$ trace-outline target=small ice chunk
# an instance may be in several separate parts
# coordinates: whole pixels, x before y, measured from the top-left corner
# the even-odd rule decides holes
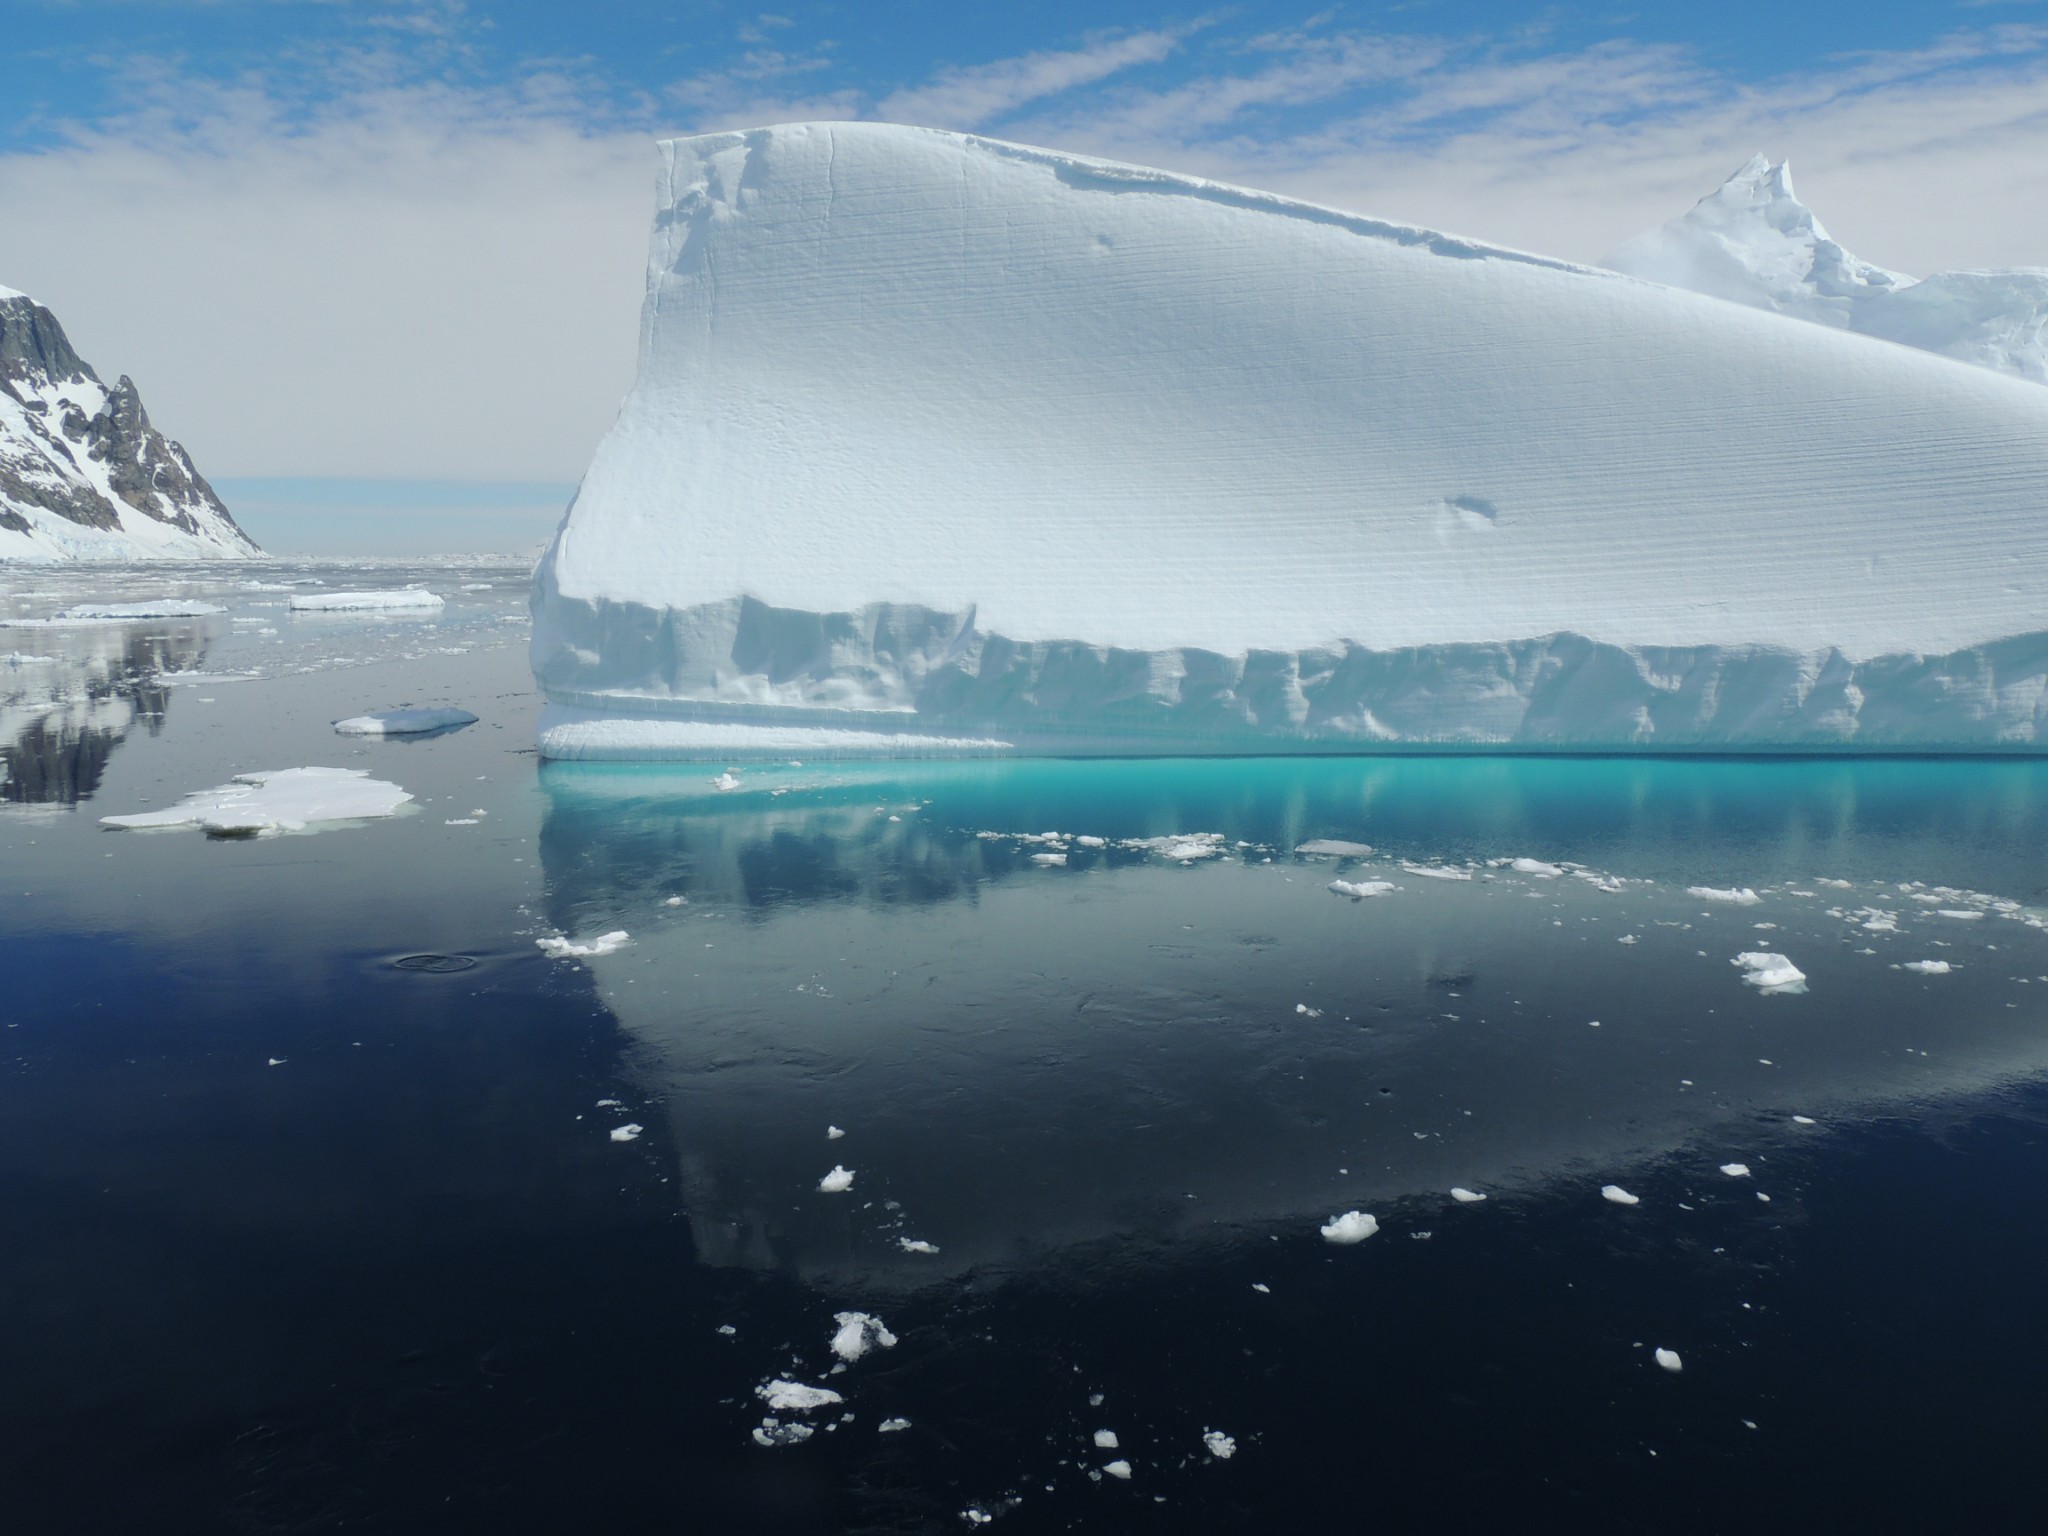
[[[623,930],[616,930],[601,935],[585,943],[575,942],[559,934],[534,941],[549,959],[559,959],[610,955],[621,948],[629,941],[629,934]]]
[[[1373,1235],[1379,1230],[1376,1218],[1372,1215],[1353,1210],[1334,1217],[1319,1229],[1323,1238],[1332,1244],[1347,1245],[1359,1243]]]
[[[1392,882],[1380,880],[1353,882],[1340,879],[1330,882],[1327,888],[1333,893],[1347,897],[1354,901],[1380,896],[1396,888]]]
[[[121,622],[157,619],[213,616],[227,612],[223,607],[205,602],[170,600],[127,604],[78,605],[64,610],[56,615],[57,621],[78,622]]]
[[[1256,1292],[1262,1294],[1270,1294],[1270,1287],[1266,1283],[1260,1282],[1253,1282],[1252,1289]]]
[[[1130,1480],[1132,1476],[1132,1468],[1129,1462],[1122,1459],[1118,1459],[1105,1464],[1101,1470],[1107,1475],[1122,1480]]]
[[[688,898],[681,896],[672,896],[665,899],[664,905],[671,907],[678,907],[688,904]]]
[[[835,1312],[834,1320],[838,1327],[831,1341],[833,1353],[848,1363],[858,1360],[875,1348],[892,1349],[899,1340],[876,1316],[858,1311]]]
[[[1720,1165],[1719,1170],[1722,1174],[1732,1178],[1746,1178],[1750,1176],[1750,1169],[1746,1164],[1735,1162]]]
[[[905,1418],[893,1417],[882,1421],[878,1427],[878,1433],[894,1433],[903,1431],[911,1427],[911,1421]]]
[[[1791,995],[1805,992],[1806,976],[1781,953],[1752,951],[1739,954],[1730,963],[1745,970],[1744,981],[1767,995]]]
[[[784,1425],[770,1418],[752,1431],[752,1438],[756,1444],[766,1447],[775,1447],[801,1443],[812,1437],[813,1433],[811,1426],[799,1423]]]
[[[612,1129],[610,1133],[610,1140],[621,1143],[630,1142],[636,1139],[642,1134],[644,1127],[637,1123],[629,1123]]]
[[[900,1249],[907,1253],[923,1255],[935,1255],[940,1252],[939,1248],[927,1241],[908,1238],[898,1238]]]
[[[1965,921],[1981,920],[1985,914],[1980,910],[1951,909],[1943,908],[1937,910],[1936,915],[1946,918]]]
[[[842,1139],[846,1133],[843,1129],[835,1125],[828,1125],[826,1133],[828,1140]]]
[[[1467,1204],[1484,1202],[1488,1198],[1485,1194],[1461,1187],[1453,1187],[1449,1192],[1452,1198],[1457,1202]]]
[[[1212,1456],[1220,1460],[1230,1459],[1235,1454],[1236,1443],[1233,1437],[1220,1431],[1212,1430],[1205,1430],[1202,1436],[1203,1444]]]
[[[1106,1449],[1119,1449],[1119,1439],[1114,1431],[1106,1429],[1098,1429],[1093,1434],[1093,1443],[1097,1448]]]
[[[1106,847],[1107,839],[1098,836],[1086,835],[1077,835],[1072,840],[1076,846],[1086,849],[1100,849]]]
[[[729,792],[739,789],[742,784],[742,780],[729,770],[725,770],[718,776],[710,781],[714,789],[722,793]]]
[[[1678,1352],[1659,1346],[1654,1353],[1656,1363],[1666,1371],[1675,1374],[1683,1371],[1683,1364]]]
[[[1545,879],[1552,879],[1561,877],[1565,871],[1560,866],[1531,858],[1516,858],[1509,861],[1509,866],[1513,871]]]
[[[835,1165],[833,1169],[821,1179],[817,1187],[819,1192],[830,1193],[841,1193],[850,1190],[854,1180],[854,1172],[842,1166]]]
[[[1903,969],[1926,975],[1944,975],[1951,973],[1952,967],[1950,963],[1942,960],[1923,960],[1904,963]]]
[[[1034,864],[1047,867],[1064,867],[1067,862],[1067,854],[1063,852],[1041,852],[1030,855],[1030,861]]]
[[[783,1377],[756,1386],[755,1393],[774,1412],[807,1412],[844,1402],[842,1395],[828,1388],[812,1386]]]
[[[1404,863],[1400,866],[1406,873],[1420,877],[1453,881],[1470,881],[1473,877],[1469,871],[1437,865],[1421,865]]]
[[[332,727],[337,734],[364,736],[385,736],[419,734],[450,729],[477,722],[478,716],[458,708],[406,708],[367,714],[336,721]]]
[[[1804,1115],[1796,1114],[1791,1117],[1794,1123],[1805,1126],[1811,1126],[1818,1123],[1814,1118]]]
[[[1752,888],[1717,888],[1702,886],[1686,887],[1686,894],[1699,899],[1742,906],[1751,906],[1759,903],[1761,899]]]
[[[1634,1206],[1640,1203],[1640,1198],[1617,1185],[1609,1184],[1602,1187],[1601,1192],[1602,1196],[1609,1201],[1623,1206]]]
[[[267,1058],[267,1066],[274,1067],[280,1065],[287,1064],[287,1059],[281,1058]]]
[[[1296,1003],[1294,1012],[1298,1015],[1314,1018],[1322,1016],[1323,1009],[1311,1008],[1304,1003]]]
[[[1360,858],[1369,857],[1374,851],[1371,845],[1350,841],[1334,839],[1315,839],[1300,844],[1295,851],[1299,854]]]

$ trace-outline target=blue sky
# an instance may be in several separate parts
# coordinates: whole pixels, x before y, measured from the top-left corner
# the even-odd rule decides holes
[[[2048,264],[2048,5],[2034,0],[1917,4],[1521,5],[1452,0],[1386,5],[964,5],[905,0],[739,6],[702,0],[574,6],[530,0],[8,0],[0,62],[0,280],[50,303],[101,372],[133,374],[158,421],[229,487],[254,486],[245,507],[257,534],[283,546],[394,536],[526,544],[552,490],[572,484],[630,381],[656,136],[798,118],[862,116],[959,128],[1241,181],[1356,210],[1586,260],[1683,210],[1756,150],[1795,161],[1801,193],[1852,251],[1912,273],[1946,266]]]

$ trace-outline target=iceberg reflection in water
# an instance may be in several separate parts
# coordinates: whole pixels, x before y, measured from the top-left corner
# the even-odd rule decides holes
[[[1349,1208],[1372,1210],[1389,1231],[1439,1222],[1453,1187],[1507,1195],[1598,1191],[1609,1174],[1655,1162],[1704,1178],[1735,1153],[1763,1170],[1786,1143],[1894,1108],[2040,1074],[2048,1055],[2032,1000],[2048,961],[2027,850],[2048,830],[2048,768],[2027,763],[1401,760],[881,764],[746,768],[548,765],[542,847],[550,921],[567,934],[628,929],[632,945],[590,963],[602,995],[635,1040],[649,1095],[666,1101],[700,1259],[710,1264],[787,1268],[823,1285],[892,1290],[981,1267],[1028,1273],[1063,1260],[1129,1265],[1308,1231]],[[1745,984],[1756,954],[1789,958],[1806,991]],[[858,1201],[814,1193],[836,1163],[857,1170]],[[1368,856],[1296,852],[1329,841],[1373,846]]]

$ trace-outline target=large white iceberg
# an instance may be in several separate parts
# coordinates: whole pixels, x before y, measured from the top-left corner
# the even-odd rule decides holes
[[[688,756],[708,723],[730,757],[760,728],[847,731],[857,751],[1336,751],[1439,745],[1557,748],[2038,748],[2048,687],[2048,390],[1946,360],[1592,269],[1180,176],[944,132],[844,122],[786,126],[665,143],[637,382],[536,573],[532,651],[551,757]]]

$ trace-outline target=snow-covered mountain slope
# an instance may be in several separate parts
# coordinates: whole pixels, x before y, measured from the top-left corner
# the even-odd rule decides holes
[[[1920,280],[1861,261],[1838,245],[1794,192],[1788,163],[1772,166],[1759,154],[1686,214],[1629,242],[1606,259],[1605,266],[1634,276],[1798,318],[1872,335],[2048,385],[2048,268],[1942,272]]]
[[[550,756],[660,756],[734,747],[750,727],[840,728],[891,735],[1047,750],[1341,750],[1415,743],[1612,747],[2034,744],[2048,695],[2048,391],[1920,353],[1604,272],[1177,176],[928,130],[832,123],[717,135],[666,144],[637,382],[535,575],[533,663],[554,710],[541,735]]]
[[[110,390],[78,356],[51,311],[12,289],[0,288],[0,559],[217,559],[258,553],[180,447],[152,427],[133,383],[124,376]]]

